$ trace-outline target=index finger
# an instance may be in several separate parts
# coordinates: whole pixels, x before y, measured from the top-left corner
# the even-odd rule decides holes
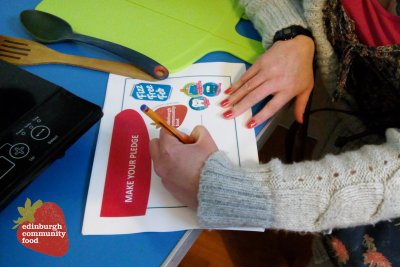
[[[160,153],[160,149],[159,138],[155,138],[150,141],[150,153],[151,157],[154,162],[158,162],[158,160]]]
[[[159,141],[161,145],[168,144],[181,144],[181,142],[176,137],[172,135],[167,131],[165,129],[161,128],[160,130]]]
[[[243,86],[246,82],[257,74],[259,70],[257,62],[249,68],[235,83],[233,83],[231,87],[225,91],[225,93],[230,94],[232,93]]]

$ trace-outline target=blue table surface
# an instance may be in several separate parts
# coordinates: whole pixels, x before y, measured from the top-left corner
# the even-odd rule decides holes
[[[161,233],[149,233],[103,236],[85,236],[81,234],[84,210],[98,131],[99,122],[66,151],[64,157],[55,161],[47,168],[4,209],[0,213],[0,266],[131,266],[159,266],[165,259],[183,235],[184,231]],[[18,242],[13,221],[20,217],[16,207],[23,206],[27,197],[34,201],[39,199],[45,202],[54,202],[61,207],[65,214],[69,243],[68,253],[62,257],[53,257],[27,249]],[[36,66],[26,66],[22,68],[63,87],[75,94],[102,107],[103,105],[108,77],[108,73],[99,72],[81,68],[63,65],[40,65]],[[28,39],[32,39],[24,30],[19,20],[19,12],[28,9],[33,9],[41,1],[35,0],[2,0],[0,11],[0,34],[10,36]],[[69,43],[60,43],[47,46],[61,52],[78,55],[113,60],[122,60],[99,49],[84,45]],[[243,62],[233,56],[222,52],[215,52],[202,57],[199,62],[219,61],[236,62]],[[237,30],[255,39],[259,38],[249,22],[243,21],[237,25]]]

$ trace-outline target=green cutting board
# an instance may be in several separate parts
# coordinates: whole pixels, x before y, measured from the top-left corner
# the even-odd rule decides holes
[[[194,62],[209,52],[220,51],[227,52],[252,64],[264,50],[260,42],[242,36],[236,32],[235,27],[244,12],[236,0],[44,0],[35,9],[51,13],[64,19],[70,23],[75,32],[92,36],[120,44],[138,51],[152,58],[168,68],[171,73],[181,70]]]

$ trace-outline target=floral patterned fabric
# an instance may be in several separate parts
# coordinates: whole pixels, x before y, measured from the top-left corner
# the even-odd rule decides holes
[[[359,266],[382,267],[393,267],[400,266],[400,220],[398,219],[390,222],[381,222],[373,226],[358,227],[334,231],[332,234],[325,237],[325,242],[329,252],[336,262],[338,262],[339,266]]]

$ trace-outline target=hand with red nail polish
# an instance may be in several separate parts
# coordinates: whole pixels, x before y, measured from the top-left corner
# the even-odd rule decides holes
[[[314,84],[313,64],[314,50],[314,43],[312,39],[303,35],[299,35],[293,39],[284,41],[279,41],[275,43],[245,72],[243,76],[228,89],[229,97],[221,103],[222,107],[231,109],[228,115],[224,113],[225,118],[233,118],[238,116],[265,98],[272,95],[272,99],[248,122],[247,126],[251,128],[270,118],[275,114],[290,101],[295,98],[294,114],[297,121],[302,123],[304,111]]]

